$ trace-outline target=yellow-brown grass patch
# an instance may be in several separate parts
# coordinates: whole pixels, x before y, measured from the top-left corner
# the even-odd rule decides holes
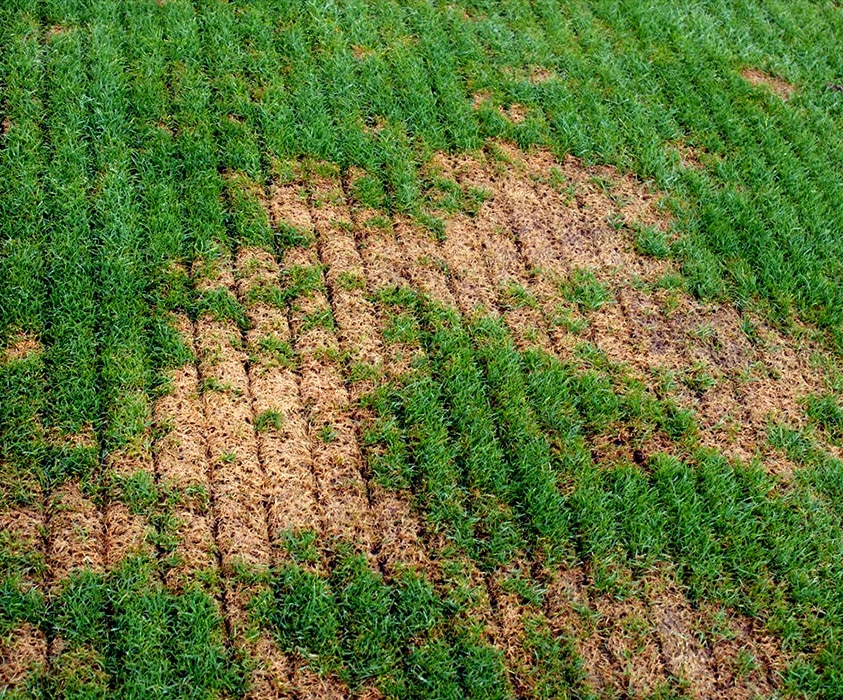
[[[779,77],[770,74],[755,68],[748,67],[741,70],[741,76],[752,85],[765,87],[781,98],[785,100],[789,99],[796,89],[796,86]]]

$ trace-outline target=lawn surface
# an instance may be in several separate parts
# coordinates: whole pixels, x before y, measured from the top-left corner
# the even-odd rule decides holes
[[[843,697],[843,51],[843,9],[833,0],[668,2],[664,0],[449,2],[230,0],[5,0],[0,16],[0,698],[662,698]]]

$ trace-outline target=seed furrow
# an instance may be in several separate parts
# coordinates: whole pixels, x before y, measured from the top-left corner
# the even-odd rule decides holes
[[[328,538],[343,538],[367,549],[373,535],[367,519],[368,501],[366,485],[360,470],[361,458],[350,410],[350,399],[344,383],[339,344],[335,334],[335,319],[328,299],[323,268],[313,241],[315,230],[305,193],[293,185],[285,185],[277,188],[275,212],[279,223],[295,227],[304,233],[307,244],[289,247],[284,251],[282,273],[286,277],[290,314],[290,324],[293,346],[298,358],[301,396],[305,409],[315,474],[325,525],[324,535]]]
[[[156,402],[153,419],[160,429],[168,432],[155,444],[155,460],[159,483],[178,492],[178,504],[174,514],[180,522],[178,529],[178,542],[173,552],[176,564],[166,572],[166,581],[171,588],[179,590],[200,571],[212,569],[217,565],[214,536],[214,514],[210,499],[212,495],[205,439],[206,423],[197,368],[195,362],[188,362],[170,373],[171,391]],[[193,324],[185,314],[173,316],[173,325],[191,352],[195,354]]]

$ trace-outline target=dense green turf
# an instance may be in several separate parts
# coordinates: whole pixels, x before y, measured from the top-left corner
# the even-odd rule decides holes
[[[250,189],[287,173],[289,162],[304,155],[366,170],[354,194],[365,205],[414,215],[436,235],[444,230],[429,210],[420,170],[434,151],[471,149],[496,136],[632,171],[668,193],[676,213],[675,237],[644,228],[635,235],[641,253],[678,259],[689,291],[766,312],[785,328],[796,317],[817,325],[839,347],[843,339],[843,90],[843,19],[840,4],[831,0],[571,0],[437,1],[353,0],[5,0],[0,15],[0,348],[26,333],[41,349],[0,365],[0,508],[41,505],[43,495],[68,478],[82,478],[89,496],[109,497],[108,456],[149,444],[151,404],[161,387],[161,369],[191,359],[164,319],[167,311],[212,312],[247,326],[244,310],[229,294],[195,292],[191,266],[245,244],[276,250],[307,242],[300,230],[271,230]],[[843,439],[840,387],[806,400],[807,431],[773,428],[772,440],[802,466],[790,488],[782,489],[756,465],[733,465],[696,447],[694,418],[663,396],[624,377],[588,348],[571,364],[517,350],[502,328],[488,319],[467,323],[407,292],[376,300],[396,315],[389,337],[420,345],[424,358],[408,377],[371,398],[380,418],[371,435],[371,469],[387,488],[410,490],[432,529],[450,538],[454,567],[464,558],[488,573],[526,557],[544,572],[561,563],[586,561],[603,589],[617,593],[629,574],[672,565],[692,597],[721,601],[763,618],[801,658],[787,673],[786,687],[822,697],[843,697],[843,465],[818,443]],[[25,619],[69,643],[61,665],[32,681],[33,695],[205,697],[239,690],[246,670],[231,658],[208,591],[166,592],[151,564],[130,564],[109,576],[78,575],[60,593],[23,593],[22,580],[43,582],[44,562],[3,541],[0,632]],[[496,654],[482,644],[465,605],[435,596],[418,580],[386,581],[348,554],[317,575],[300,562],[274,573],[256,616],[287,647],[311,653],[354,685],[372,679],[397,694],[463,697],[470,686],[494,697],[512,692]],[[579,672],[564,640],[550,636],[538,611],[528,634],[535,686],[549,697],[581,692]],[[641,442],[659,432],[688,457],[685,461],[656,457],[647,465],[595,465],[585,442],[622,423]],[[606,302],[606,289],[582,271],[563,292],[584,313]],[[744,66],[762,69],[790,81],[796,89],[788,101],[740,77]],[[439,209],[474,211],[483,195],[440,184]],[[283,304],[317,284],[311,269],[285,270]],[[402,618],[409,600],[431,616],[372,640],[366,635]],[[322,611],[326,626],[312,627],[290,607],[297,599]],[[523,104],[525,121],[514,125],[497,108]],[[683,168],[679,151],[695,147],[703,167]],[[171,526],[165,513],[156,524],[164,555]],[[367,605],[348,599],[349,590],[363,591]],[[512,289],[513,304],[525,303],[524,290]],[[689,378],[701,392],[705,377]]]

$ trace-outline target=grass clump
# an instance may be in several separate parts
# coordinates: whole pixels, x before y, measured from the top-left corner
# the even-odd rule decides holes
[[[570,274],[567,280],[561,283],[560,290],[565,298],[579,307],[582,312],[595,311],[611,301],[613,297],[611,291],[602,283],[597,280],[592,271],[582,268],[575,268]]]
[[[484,697],[511,698],[499,653],[486,646],[462,619],[459,611],[446,604],[423,577],[408,572],[389,582],[368,566],[365,558],[341,550],[326,573],[320,574],[308,571],[298,564],[288,565],[271,575],[271,591],[256,603],[254,611],[260,624],[272,631],[284,651],[305,657],[322,673],[336,673],[354,691],[372,683],[390,698]]]

